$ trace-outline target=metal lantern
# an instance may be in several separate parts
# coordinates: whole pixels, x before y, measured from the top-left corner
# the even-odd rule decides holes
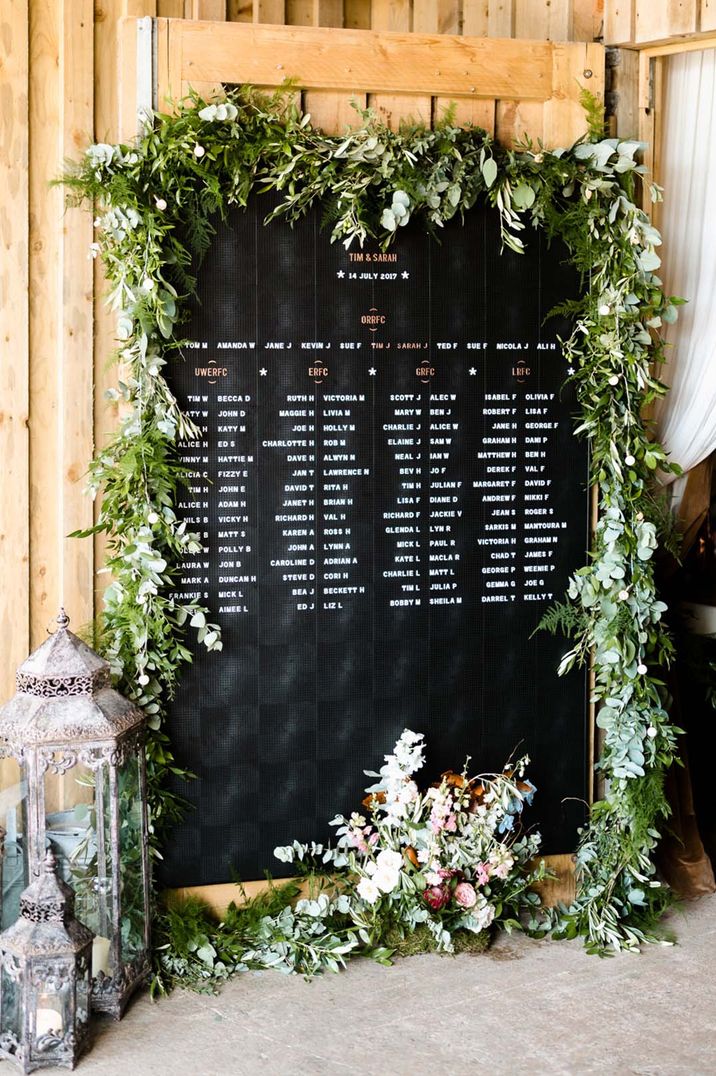
[[[49,850],[38,878],[21,894],[20,918],[0,935],[0,1057],[13,1061],[26,1073],[48,1066],[74,1067],[87,1042],[91,986],[92,932],[74,917],[74,893],[56,874],[57,860]]]
[[[57,857],[59,874],[75,890],[78,915],[95,934],[92,961],[92,1008],[120,1018],[130,995],[149,974],[149,872],[147,848],[146,771],[144,752],[145,721],[142,712],[110,686],[110,665],[68,629],[69,621],[63,609],[57,619],[58,629],[23,664],[17,672],[17,694],[0,711],[0,754],[14,756],[20,764],[26,794],[18,841],[22,848],[27,879],[36,874],[49,846]]]

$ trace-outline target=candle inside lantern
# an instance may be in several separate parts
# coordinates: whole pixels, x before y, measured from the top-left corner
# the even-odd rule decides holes
[[[36,1012],[35,1029],[35,1037],[39,1038],[48,1033],[54,1032],[61,1036],[64,1031],[64,1022],[62,1013],[53,1007],[50,1007],[52,999],[47,995],[40,995]]]
[[[109,965],[110,939],[100,936],[96,936],[93,941],[92,952],[92,973],[93,977],[97,977],[101,971],[106,976],[110,975]]]

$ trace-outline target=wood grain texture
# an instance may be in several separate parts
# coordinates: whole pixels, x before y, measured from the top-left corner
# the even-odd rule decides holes
[[[28,0],[10,0],[0,16],[0,190],[4,193],[0,203],[0,457],[3,467],[0,497],[0,622],[3,645],[0,652],[0,703],[14,694],[15,670],[28,653],[30,637],[29,526],[29,433],[28,429],[30,345],[29,328],[29,23]]]
[[[56,477],[61,499],[60,524],[63,593],[59,597],[71,612],[76,627],[90,622],[94,615],[93,591],[94,563],[92,541],[66,538],[70,532],[93,525],[93,504],[85,492],[86,469],[94,451],[93,350],[93,267],[88,255],[93,236],[92,218],[85,208],[67,208],[62,218],[61,264],[57,366],[60,378],[59,425],[59,472]],[[94,106],[93,79],[93,0],[63,0],[63,17],[60,64],[60,99],[62,103],[61,143],[57,169],[58,174],[64,159],[76,159],[92,139]]]
[[[701,31],[711,31],[716,30],[716,0],[701,0],[700,11],[700,21],[699,25]]]
[[[516,38],[526,39],[564,41],[569,39],[571,31],[573,0],[514,0],[515,5],[514,24],[514,34]]]
[[[369,29],[371,25],[371,0],[344,0],[344,27],[354,29]]]
[[[371,26],[373,30],[396,32],[409,32],[412,27],[412,5],[410,0],[372,0],[371,9]]]
[[[699,0],[636,0],[635,42],[640,43],[654,42],[678,35],[696,32],[698,28]]]
[[[253,22],[264,24],[284,24],[286,13],[286,6],[284,0],[253,0]]]
[[[462,25],[461,5],[459,0],[414,0],[413,15],[413,31],[421,33],[457,35],[461,33]]]
[[[231,21],[244,22],[248,22],[252,21],[253,15],[253,5],[252,0],[227,0],[227,19]]]
[[[30,318],[30,397],[29,416],[31,447],[30,460],[30,607],[31,647],[35,647],[46,638],[46,629],[60,605],[60,537],[62,524],[57,462],[61,449],[58,421],[59,400],[58,355],[60,316],[59,267],[61,263],[61,227],[63,200],[60,189],[47,186],[60,170],[61,95],[58,77],[62,28],[61,11],[53,0],[33,0],[30,9]]]
[[[224,21],[227,16],[227,7],[226,0],[189,0],[188,9],[185,9],[185,18],[200,20],[209,20]]]
[[[626,45],[634,42],[636,34],[636,0],[605,0],[604,21],[604,41],[606,45]]]
[[[181,52],[181,78],[187,82],[249,82],[255,85],[271,85],[295,74],[305,88],[353,91],[357,85],[368,92],[376,93],[495,98],[519,95],[520,99],[545,100],[551,95],[552,47],[548,42],[503,41],[498,51],[489,40],[406,33],[376,34],[370,32],[304,27],[255,26],[236,23],[217,24],[176,21],[168,24],[170,55],[175,49]]]

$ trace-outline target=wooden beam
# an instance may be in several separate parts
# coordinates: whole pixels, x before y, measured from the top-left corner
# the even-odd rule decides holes
[[[514,37],[522,39],[549,40],[564,42],[571,38],[572,0],[515,0]]]
[[[29,85],[29,21],[28,0],[10,0],[4,10],[0,47],[0,66],[3,88],[3,106],[0,112],[0,220],[0,456],[3,468],[0,496],[0,628],[4,644],[0,652],[0,701],[4,702],[14,693],[15,670],[28,654],[30,642],[29,611],[30,594],[29,475],[29,443],[28,420],[29,398],[29,125],[28,103]]]
[[[176,90],[179,82],[244,82],[266,86],[279,84],[287,77],[296,76],[305,88],[352,91],[358,86],[367,92],[484,98],[516,97],[544,101],[551,95],[552,47],[548,42],[503,42],[498,53],[486,39],[461,38],[457,47],[454,39],[416,34],[378,34],[372,32],[301,27],[258,27],[235,23],[192,23],[179,21],[168,23],[169,55],[180,57],[180,70],[172,63],[169,85]]]
[[[188,4],[185,10],[185,18],[197,20],[207,20],[222,21],[226,20],[227,14],[227,5],[226,0],[188,0]]]
[[[85,490],[87,469],[94,452],[93,345],[93,267],[88,255],[93,236],[91,213],[84,208],[67,208],[57,227],[61,226],[61,268],[57,367],[60,380],[60,393],[58,414],[59,470],[57,481],[61,496],[60,524],[62,600],[74,618],[75,628],[91,622],[94,615],[93,591],[94,579],[93,545],[91,540],[67,539],[70,532],[92,526],[93,505]],[[61,52],[60,56],[61,144],[57,167],[58,175],[64,159],[77,159],[92,139],[94,104],[93,60],[93,0],[63,0]]]

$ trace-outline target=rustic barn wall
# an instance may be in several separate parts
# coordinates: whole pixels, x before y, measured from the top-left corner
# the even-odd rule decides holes
[[[637,47],[669,41],[677,41],[685,36],[713,32],[716,28],[716,0],[604,0],[604,44]]]
[[[0,631],[0,700],[12,694],[16,665],[43,637],[62,600],[78,626],[91,620],[104,577],[95,574],[102,562],[103,544],[67,539],[68,533],[92,522],[92,503],[83,493],[85,470],[94,446],[106,442],[117,416],[103,397],[108,383],[107,362],[113,343],[112,323],[101,301],[101,269],[88,257],[93,229],[89,213],[64,209],[61,191],[48,185],[61,171],[65,157],[77,155],[90,140],[115,140],[119,131],[118,20],[126,15],[166,17],[526,38],[590,41],[600,35],[603,0],[168,0],[166,0],[3,0],[0,12],[0,406]],[[533,103],[500,102],[494,122],[501,138],[526,129],[540,135],[542,120]],[[335,129],[346,114],[333,97],[317,91],[306,100],[316,119]],[[401,113],[401,100],[378,95],[371,102],[389,116]],[[479,101],[467,118],[483,122]],[[703,0],[704,11],[715,1]]]

